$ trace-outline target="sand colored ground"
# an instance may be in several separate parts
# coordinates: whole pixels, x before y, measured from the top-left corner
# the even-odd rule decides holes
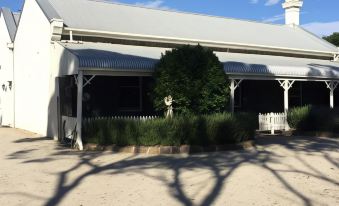
[[[283,205],[339,205],[339,140],[323,138],[302,138],[268,137],[259,138],[257,148],[246,151],[236,151],[185,156],[154,156],[123,154],[115,154],[108,152],[77,152],[58,146],[57,142],[19,130],[4,128],[0,128],[0,205],[8,206],[13,205],[85,205],[153,205],[157,206],[188,205],[246,205]]]

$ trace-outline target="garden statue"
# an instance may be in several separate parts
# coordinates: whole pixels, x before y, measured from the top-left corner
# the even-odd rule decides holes
[[[167,111],[165,113],[165,117],[168,118],[172,118],[173,116],[173,106],[172,108],[173,99],[171,95],[170,95],[164,98],[165,105],[167,106]]]

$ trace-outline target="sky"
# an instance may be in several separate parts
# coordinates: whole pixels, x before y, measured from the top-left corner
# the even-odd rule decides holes
[[[110,0],[112,1],[154,8],[199,13],[211,15],[258,21],[277,24],[284,24],[284,11],[281,5],[284,0]],[[320,36],[326,36],[339,31],[339,0],[304,0],[304,4],[301,13],[301,24],[303,27]],[[8,7],[15,11],[22,10],[22,4],[24,0],[0,0],[0,7]]]

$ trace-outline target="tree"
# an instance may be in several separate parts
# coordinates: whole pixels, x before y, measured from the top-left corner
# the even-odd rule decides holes
[[[336,32],[332,34],[333,35],[323,37],[323,39],[324,39],[329,42],[337,46],[338,48],[339,46],[339,32]]]
[[[165,109],[164,102],[164,97],[171,95],[174,100],[174,113],[187,114],[207,114],[219,112],[223,112],[226,108],[227,102],[229,98],[229,83],[228,78],[223,69],[223,66],[212,50],[199,46],[190,46],[186,45],[166,52],[161,58],[158,64],[154,75],[155,79],[155,83],[153,92],[154,106],[157,111],[162,111]]]

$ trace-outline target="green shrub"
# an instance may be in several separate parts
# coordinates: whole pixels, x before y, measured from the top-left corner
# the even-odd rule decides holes
[[[255,115],[249,114],[242,114],[232,115],[227,113],[219,114],[196,116],[191,115],[183,116],[179,116],[172,119],[165,119],[161,118],[147,121],[114,119],[86,120],[83,124],[83,135],[85,143],[95,143],[104,145],[115,144],[120,146],[133,145],[151,146],[160,145],[166,146],[195,145],[200,145],[204,146],[213,145],[220,145],[232,143],[237,143],[253,137],[257,124],[257,119]]]
[[[310,120],[311,106],[305,106],[303,107],[297,107],[289,110],[287,118],[290,127],[301,130],[305,130],[309,127],[311,127],[310,122],[311,122]]]
[[[224,112],[228,105],[227,101],[229,98],[229,83],[228,78],[223,69],[223,66],[216,55],[210,49],[199,46],[191,46],[187,45],[166,52],[161,58],[156,68],[154,75],[155,82],[152,97],[155,109],[159,112],[163,112],[165,108],[164,101],[164,97],[171,95],[174,100],[174,107],[176,114],[181,114],[185,115],[190,114],[210,114],[218,112]]]
[[[298,107],[291,109],[288,113],[288,122],[291,127],[301,131],[318,131],[335,132],[339,132],[339,109],[331,109],[327,107],[307,106],[303,107]]]

